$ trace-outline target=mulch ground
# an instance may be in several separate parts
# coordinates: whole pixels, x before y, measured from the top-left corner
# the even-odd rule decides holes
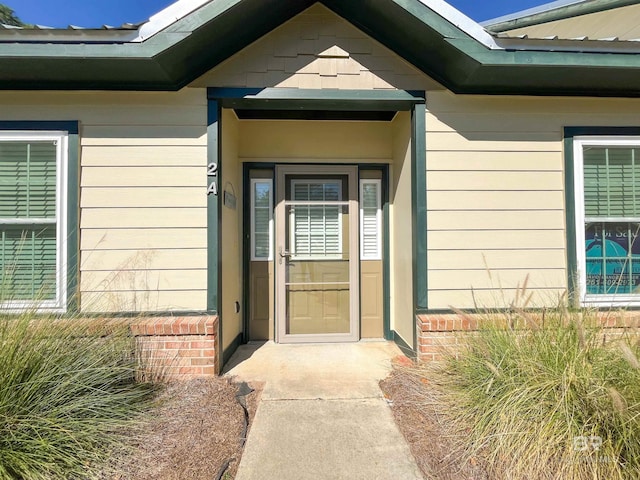
[[[149,420],[140,431],[132,434],[128,448],[116,453],[100,475],[103,480],[215,480],[228,461],[230,465],[222,478],[226,480],[234,478],[243,449],[244,411],[237,400],[238,386],[222,377],[168,383],[158,398],[155,407],[150,413]],[[250,385],[256,390],[245,397],[251,421],[256,411],[261,389],[259,385]]]
[[[113,455],[110,462],[100,474],[100,480],[215,480],[228,462],[228,468],[222,480],[234,479],[243,449],[244,411],[237,400],[238,386],[225,377],[217,377],[169,383],[165,386],[149,416],[149,421],[137,432],[131,432],[129,445]],[[412,367],[396,366],[388,378],[380,382],[380,386],[391,406],[394,417],[426,479],[433,480],[487,480],[487,473],[476,461],[460,452],[460,435],[452,432],[447,421],[446,407],[436,389],[423,374],[417,374]],[[245,397],[250,417],[249,429],[260,398],[261,385],[250,385],[255,391]]]
[[[452,431],[447,420],[446,407],[436,389],[424,375],[418,375],[409,367],[399,367],[395,368],[389,377],[379,383],[385,396],[390,403],[396,423],[407,441],[416,460],[426,479],[433,480],[484,480],[488,478],[485,471],[474,458],[469,458],[460,451],[461,436]]]

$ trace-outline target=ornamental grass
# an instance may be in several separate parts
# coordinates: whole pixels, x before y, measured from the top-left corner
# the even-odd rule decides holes
[[[446,404],[446,415],[459,442],[459,451],[475,461],[480,458],[490,478],[590,480],[597,478],[612,480],[640,478],[640,354],[635,330],[623,329],[615,331],[602,329],[596,312],[574,311],[561,308],[530,313],[520,309],[512,309],[507,312],[486,314],[477,333],[465,337],[466,347],[462,351],[449,353],[435,374],[430,370],[420,370],[425,375],[435,375]]]
[[[135,353],[135,341],[126,325],[104,324],[78,319],[59,319],[40,316],[31,311],[18,315],[0,315],[0,479],[90,478],[94,470],[109,456],[111,449],[121,444],[141,422],[153,396],[155,388],[151,383],[140,381],[139,368]]]

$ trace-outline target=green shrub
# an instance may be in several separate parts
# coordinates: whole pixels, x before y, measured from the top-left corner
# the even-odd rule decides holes
[[[444,390],[451,405],[451,417],[459,430],[469,434],[463,439],[470,454],[483,459],[493,478],[536,479],[640,479],[640,367],[637,344],[627,330],[626,335],[611,338],[600,328],[594,314],[558,309],[535,317],[522,311],[514,311],[487,319],[478,334],[465,339],[468,347],[456,356],[448,355],[442,373]]]
[[[149,383],[136,382],[137,362],[135,356],[134,340],[125,326],[98,324],[80,320],[58,320],[51,318],[35,318],[35,314],[27,313],[18,317],[0,316],[0,479],[43,479],[91,476],[92,469],[108,456],[110,449],[122,441],[127,429],[137,425],[152,396],[153,388]]]

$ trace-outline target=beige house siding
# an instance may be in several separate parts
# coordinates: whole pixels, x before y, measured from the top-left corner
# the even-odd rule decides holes
[[[207,302],[207,214],[206,210],[207,102],[204,86],[375,89],[380,88],[426,89],[427,200],[429,309],[507,306],[525,280],[537,306],[554,304],[567,288],[563,137],[563,126],[637,126],[640,100],[624,99],[517,97],[454,95],[423,75],[376,42],[323,7],[315,6],[289,21],[199,79],[192,88],[166,93],[114,92],[0,92],[3,120],[79,120],[81,149],[80,281],[81,307],[84,311],[205,311]],[[240,316],[234,312],[235,301],[241,301],[241,162],[389,163],[391,184],[391,291],[392,327],[408,340],[412,339],[412,306],[406,292],[411,292],[410,203],[406,136],[410,132],[407,114],[401,114],[392,122],[346,122],[238,120],[225,110],[226,159],[219,185],[222,198],[228,180],[236,193],[237,210],[223,209],[224,235],[223,310],[225,347],[240,330]]]
[[[413,347],[415,324],[413,301],[413,258],[412,239],[413,235],[412,216],[412,203],[411,184],[412,180],[411,151],[411,120],[409,112],[401,112],[396,117],[391,126],[393,134],[393,162],[390,169],[390,240],[390,295],[391,327],[409,346]]]
[[[438,89],[443,88],[386,48],[322,5],[316,4],[274,30],[192,83],[197,87],[215,86],[236,87],[276,87],[318,89]]]
[[[242,247],[243,243],[242,228],[243,195],[242,166],[238,161],[239,138],[239,123],[233,111],[225,109],[222,115],[222,123],[223,127],[222,136],[221,174],[219,184],[219,201],[223,202],[221,224],[222,241],[221,248],[222,278],[220,279],[222,286],[222,295],[220,309],[222,321],[222,348],[227,349],[242,331],[242,311],[236,308],[236,301],[240,307],[243,303],[242,290]],[[236,197],[235,209],[231,204],[225,204],[225,192]]]
[[[557,36],[561,38],[576,38],[586,36],[592,39],[600,39],[616,37],[622,40],[632,40],[640,38],[640,24],[637,20],[640,16],[640,4],[635,4],[622,7],[575,17],[519,28],[505,32],[511,36],[526,35],[533,38],[542,38],[552,36]]]
[[[81,162],[80,221],[80,282],[81,308],[85,311],[137,311],[206,310],[206,264],[206,94],[204,90],[189,89],[174,93],[47,92],[0,92],[0,102],[3,106],[2,120],[76,120],[80,122]]]
[[[564,180],[563,132],[564,126],[637,126],[639,100],[457,96],[448,92],[432,92],[427,95],[427,199],[429,308],[435,309],[508,306],[517,295],[517,288],[526,282],[535,307],[554,304],[567,288],[567,276]]]
[[[239,155],[243,161],[291,161],[300,162],[317,160],[324,161],[353,163],[355,161],[388,162],[392,155],[392,135],[388,122],[361,122],[355,121],[335,122],[313,121],[261,121],[247,120],[240,122],[240,136]]]

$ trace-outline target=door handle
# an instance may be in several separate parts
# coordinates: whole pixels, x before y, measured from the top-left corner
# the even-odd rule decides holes
[[[279,253],[280,257],[279,262],[281,265],[283,257],[284,258],[290,258],[292,255],[292,253],[288,251],[287,251],[282,247],[280,247]]]

